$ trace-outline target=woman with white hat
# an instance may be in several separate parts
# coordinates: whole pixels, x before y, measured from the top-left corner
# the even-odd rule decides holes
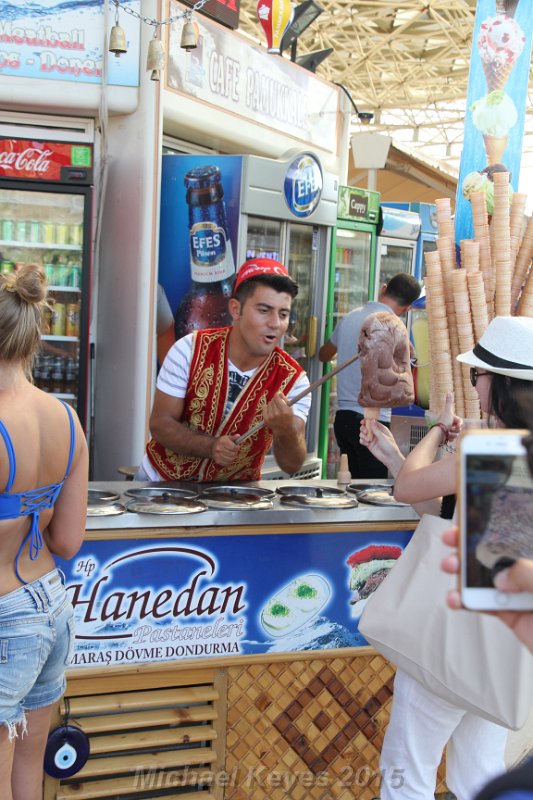
[[[446,778],[448,787],[459,800],[469,800],[494,776],[505,770],[504,754],[508,730],[436,697],[403,671],[397,670],[391,719],[385,736],[380,765],[383,776],[380,800],[433,800],[437,773],[443,750],[447,746]],[[512,428],[528,428],[527,422],[521,401],[526,394],[533,398],[533,319],[522,317],[495,317],[473,350],[458,356],[458,360],[470,367],[470,379],[480,398],[481,411],[489,415],[489,424]],[[434,461],[440,445],[456,438],[463,422],[453,412],[453,397],[450,393],[436,423],[405,459],[387,428],[373,420],[371,441],[362,431],[361,441],[386,464],[395,478],[394,496],[398,500],[428,510],[428,502],[433,504],[433,513],[452,518],[456,483],[456,459],[454,455]],[[401,780],[390,780],[393,775],[401,776]]]

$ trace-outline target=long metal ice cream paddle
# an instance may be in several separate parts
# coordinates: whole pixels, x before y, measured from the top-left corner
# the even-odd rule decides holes
[[[302,398],[327,381],[349,365],[359,358],[359,353],[356,354],[343,362],[315,381],[288,402],[288,406],[290,407],[299,402]],[[235,444],[240,444],[265,426],[265,422],[261,421],[255,425],[235,440]]]

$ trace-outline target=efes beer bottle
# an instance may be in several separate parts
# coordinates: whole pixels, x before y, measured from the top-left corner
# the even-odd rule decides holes
[[[232,322],[227,307],[228,300],[231,296],[235,277],[235,268],[231,243],[228,233],[220,170],[215,165],[191,169],[185,176],[186,198],[189,208],[189,236],[191,275],[192,281],[190,289],[181,302],[175,314],[175,332],[178,339],[196,329],[222,327]]]

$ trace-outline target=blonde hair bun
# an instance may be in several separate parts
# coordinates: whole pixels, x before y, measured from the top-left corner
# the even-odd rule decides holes
[[[45,300],[47,293],[47,289],[46,278],[43,270],[39,265],[25,264],[16,271],[5,276],[5,288],[9,291],[16,293],[21,300],[29,304],[37,304],[41,303]]]

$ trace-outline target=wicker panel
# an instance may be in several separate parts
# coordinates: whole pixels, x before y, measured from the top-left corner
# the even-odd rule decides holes
[[[230,779],[226,787],[225,800],[288,800],[354,800],[371,800],[379,795],[379,754],[389,716],[394,671],[390,663],[376,654],[350,658],[285,662],[229,668],[226,752],[226,771]]]

